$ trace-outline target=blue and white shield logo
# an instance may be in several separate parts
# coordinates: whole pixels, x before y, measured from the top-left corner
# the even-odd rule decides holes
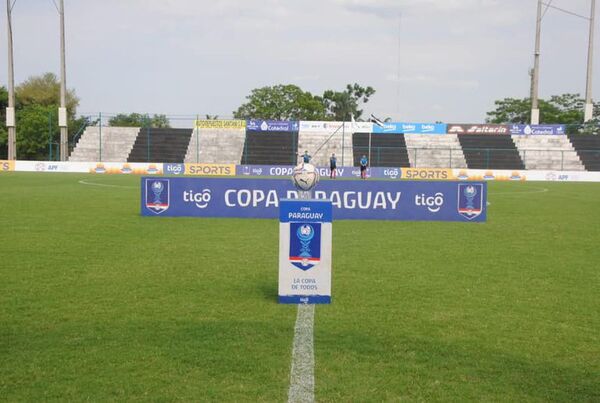
[[[321,223],[290,223],[290,237],[289,262],[296,267],[305,271],[310,269],[319,264],[321,257]]]
[[[458,213],[469,220],[472,220],[481,214],[483,210],[483,184],[471,184],[467,183],[458,185]]]
[[[168,179],[146,179],[145,188],[145,207],[156,214],[161,214],[169,208],[170,198],[170,188]]]

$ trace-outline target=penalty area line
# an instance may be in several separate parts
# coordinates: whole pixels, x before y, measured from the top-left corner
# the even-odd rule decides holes
[[[299,304],[295,326],[290,377],[290,385],[288,393],[288,403],[305,402],[314,402],[314,358],[313,335],[315,305],[311,304]]]
[[[90,182],[88,182],[84,180],[80,180],[77,182],[84,185],[95,186],[103,187],[122,188],[133,189],[137,189],[137,187],[120,185],[105,184]]]

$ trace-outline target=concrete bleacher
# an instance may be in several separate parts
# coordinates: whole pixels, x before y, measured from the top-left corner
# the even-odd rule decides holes
[[[353,160],[352,150],[353,146],[353,133],[349,122],[348,127],[343,130],[341,129],[334,133],[334,130],[328,131],[308,131],[300,130],[298,137],[298,149],[300,154],[303,154],[306,149],[313,157],[311,163],[317,166],[329,166],[329,159],[333,153],[336,155],[338,166],[353,166]],[[321,148],[316,154],[315,152],[320,146]]]
[[[246,132],[244,128],[236,129],[214,129],[200,128],[193,131],[185,157],[185,163],[206,163],[229,164],[239,164],[242,158]]]
[[[518,150],[526,169],[531,170],[584,170],[584,167],[579,157],[566,135],[512,135],[512,138]]]
[[[353,133],[353,166],[358,166],[362,155],[369,157],[369,137],[371,137],[370,162],[370,166],[377,167],[410,167],[410,163],[407,151],[406,143],[403,134],[383,134]]]
[[[127,159],[128,162],[154,162],[181,163],[184,161],[192,133],[192,129],[154,128],[142,128],[136,139]]]
[[[442,168],[466,168],[467,166],[461,146],[456,134],[435,135],[425,134],[405,134],[404,137],[408,151],[408,155],[411,167]]]
[[[569,133],[568,139],[576,151],[583,165],[587,171],[600,171],[600,135],[570,134]]]
[[[296,165],[298,148],[298,132],[280,132],[276,131],[266,132],[261,132],[247,131],[245,138],[241,160],[241,164],[254,165]]]
[[[126,162],[129,154],[133,146],[140,131],[139,127],[107,127],[89,126],[85,130],[79,139],[74,149],[69,158],[69,161],[89,162],[92,161],[115,162]]]
[[[523,170],[525,167],[511,136],[494,134],[458,134],[458,138],[461,145],[468,168],[475,169],[504,169],[509,170],[516,169]]]

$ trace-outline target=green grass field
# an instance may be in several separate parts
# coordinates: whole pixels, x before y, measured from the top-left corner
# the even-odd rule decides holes
[[[272,220],[149,218],[139,216],[139,177],[74,174],[0,173],[0,397],[2,401],[85,400],[285,401],[287,396],[296,307],[277,304],[278,221]],[[315,315],[315,397],[317,401],[600,401],[600,184],[566,183],[490,183],[487,224],[404,222],[343,221],[333,223],[333,304],[317,307]],[[79,180],[118,187],[82,185]]]

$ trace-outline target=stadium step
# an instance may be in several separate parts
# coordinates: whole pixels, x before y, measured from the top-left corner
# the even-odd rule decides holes
[[[370,166],[389,167],[410,167],[410,164],[405,139],[403,134],[375,134],[369,135],[369,133],[353,133],[353,166],[358,166],[362,155],[369,156],[369,137],[371,137]]]
[[[525,167],[511,136],[501,135],[467,134],[459,134],[458,137],[469,169],[516,169],[523,170]]]
[[[194,163],[240,164],[245,138],[245,128],[238,129],[196,129],[192,134],[187,150],[185,158],[185,162]]]
[[[297,156],[298,148],[298,132],[249,132],[246,133],[241,162],[242,164],[255,165],[296,165],[298,160]]]
[[[600,171],[600,135],[569,134],[567,135],[570,142],[576,151],[582,163],[587,171]]]
[[[68,161],[92,162],[90,161],[118,162],[126,162],[129,154],[132,148],[140,130],[138,127],[107,127],[89,126],[84,132],[79,139]]]
[[[155,162],[182,163],[184,161],[192,133],[192,129],[154,128],[142,128],[135,142],[127,160],[129,162]]]

